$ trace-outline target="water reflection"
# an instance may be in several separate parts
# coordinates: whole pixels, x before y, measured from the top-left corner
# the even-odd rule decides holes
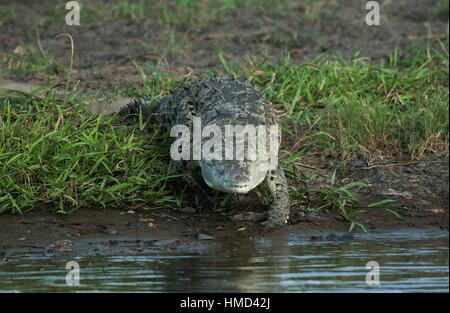
[[[449,269],[448,232],[437,230],[407,230],[402,231],[355,235],[355,240],[348,242],[337,242],[320,239],[312,240],[309,236],[292,234],[280,235],[259,239],[217,243],[170,251],[162,251],[133,255],[114,255],[56,256],[50,256],[37,253],[17,252],[9,256],[9,261],[0,265],[0,291],[103,291],[214,292],[397,292],[421,292],[426,291],[449,292]],[[65,282],[66,273],[65,263],[73,259],[80,263],[82,284],[78,287],[67,286]],[[380,287],[371,287],[366,284],[366,265],[371,260],[380,264]]]

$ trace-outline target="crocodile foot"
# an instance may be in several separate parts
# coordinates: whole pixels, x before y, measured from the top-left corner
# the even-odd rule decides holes
[[[265,221],[260,224],[266,229],[271,229],[278,228],[283,226],[287,223],[287,219],[285,218],[278,218],[270,217]]]
[[[199,208],[197,209],[205,211],[213,210],[215,207],[215,202],[213,198],[209,196],[208,192],[197,182],[195,178],[190,175],[185,175],[187,176],[183,176],[182,180],[188,185],[189,189],[193,190],[194,191],[195,189],[195,197],[197,197]]]

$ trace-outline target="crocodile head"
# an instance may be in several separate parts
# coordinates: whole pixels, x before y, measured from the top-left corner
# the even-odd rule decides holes
[[[213,189],[229,193],[233,193],[246,194],[260,184],[266,178],[269,168],[269,161],[258,160],[256,161],[249,161],[223,160],[221,161],[215,160],[209,161],[201,161],[200,164],[202,175],[206,184]]]
[[[272,136],[270,128],[263,128],[267,132],[264,136],[260,136],[260,130],[253,132],[259,135],[252,138],[254,144],[253,149],[249,149],[251,145],[248,126],[257,125],[258,122],[263,125],[263,121],[253,118],[252,123],[240,128],[235,128],[233,132],[222,131],[225,142],[233,142],[236,137],[236,147],[232,147],[232,159],[226,159],[225,152],[226,148],[222,150],[222,154],[221,158],[209,160],[200,160],[198,164],[201,168],[203,178],[206,184],[213,189],[229,193],[234,193],[245,194],[249,192],[259,185],[266,177],[269,170],[277,169],[278,161],[278,150],[281,137],[281,133],[278,129],[278,125],[274,124],[276,132]],[[250,157],[250,150],[257,152],[254,157]],[[239,135],[242,141],[237,139],[237,134],[243,134],[247,132],[247,136]],[[203,144],[210,139],[203,137]],[[259,149],[259,147],[265,147],[265,149]],[[221,123],[227,125],[224,121]],[[241,124],[245,124],[243,120]]]

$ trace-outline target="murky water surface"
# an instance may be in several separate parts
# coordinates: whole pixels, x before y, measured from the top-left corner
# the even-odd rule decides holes
[[[171,249],[170,241],[156,244],[152,249],[137,250],[122,244],[111,245],[106,249],[99,249],[91,242],[74,249],[70,255],[60,255],[27,251],[16,251],[8,255],[8,261],[0,264],[0,292],[66,292],[78,291],[213,292],[449,292],[449,240],[448,231],[436,230],[403,230],[365,234],[355,234],[352,241],[331,241],[324,238],[326,234],[278,235],[231,244],[226,242],[198,241]],[[72,260],[77,261],[80,267],[80,286],[66,285],[66,263]],[[379,263],[379,286],[369,286],[366,282],[366,277],[370,270],[365,267],[370,260]]]

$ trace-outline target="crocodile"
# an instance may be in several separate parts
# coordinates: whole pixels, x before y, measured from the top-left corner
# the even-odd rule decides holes
[[[267,146],[276,144],[275,155],[276,161],[271,164],[269,159],[259,158],[253,161],[249,158],[241,159],[226,159],[172,160],[171,174],[183,173],[190,184],[196,185],[196,181],[191,174],[193,170],[200,168],[203,179],[207,186],[223,192],[238,194],[246,194],[265,181],[273,197],[273,201],[268,212],[256,216],[255,220],[263,220],[262,224],[266,227],[277,227],[285,225],[289,217],[289,196],[287,182],[282,168],[278,162],[278,148],[281,141],[281,129],[272,103],[254,88],[246,78],[238,79],[233,76],[217,76],[194,82],[168,94],[155,99],[148,95],[134,100],[120,109],[119,115],[141,115],[145,121],[153,120],[165,130],[169,131],[174,125],[186,125],[192,134],[194,118],[201,118],[202,125],[214,124],[219,126],[223,131],[225,125],[263,125],[267,126],[276,125],[277,131],[277,143],[265,141]],[[221,141],[225,140],[223,136]]]

